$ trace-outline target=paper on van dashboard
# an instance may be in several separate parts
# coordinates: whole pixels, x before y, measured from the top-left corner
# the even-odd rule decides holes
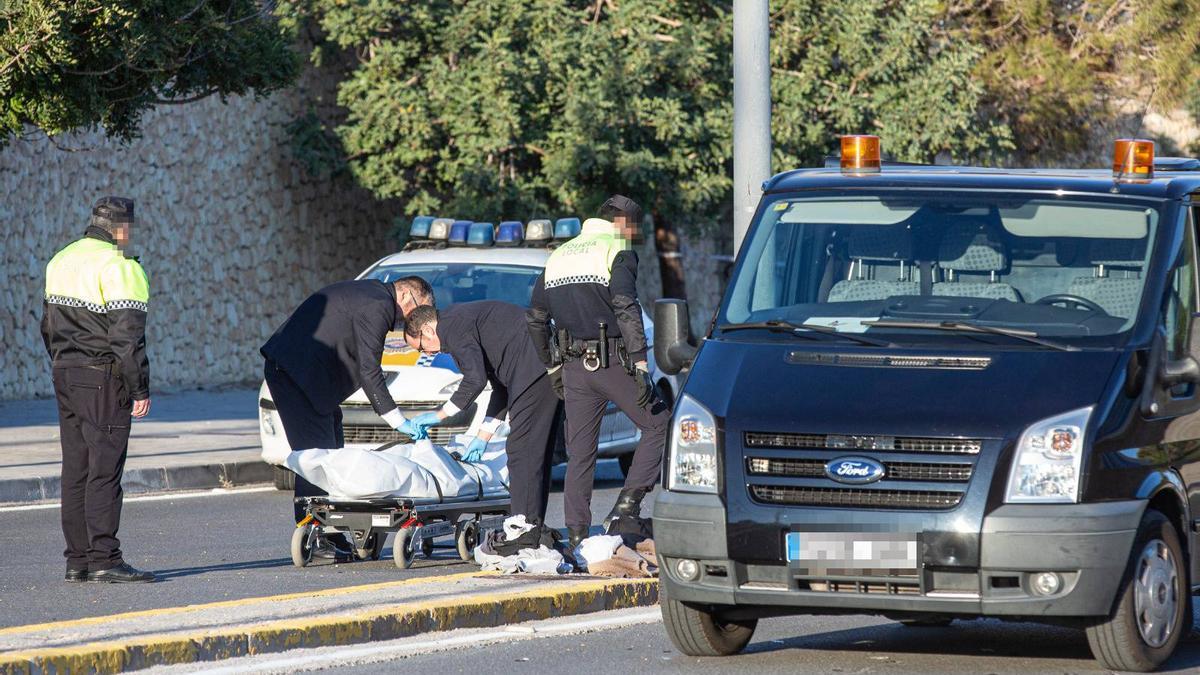
[[[812,317],[803,322],[808,324],[828,327],[844,333],[864,333],[871,327],[868,323],[880,320],[879,317]]]

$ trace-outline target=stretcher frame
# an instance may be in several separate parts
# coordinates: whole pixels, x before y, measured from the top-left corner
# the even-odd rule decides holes
[[[346,534],[354,549],[353,558],[359,560],[380,560],[387,533],[394,533],[393,556],[396,566],[402,569],[410,568],[418,551],[428,558],[432,556],[435,538],[453,535],[459,556],[464,561],[471,560],[482,528],[502,528],[503,519],[510,509],[511,499],[509,495],[480,498],[445,499],[381,498],[354,500],[333,498],[326,496],[298,497],[294,501],[303,508],[305,515],[292,534],[291,550],[294,566],[304,567],[311,563],[315,546],[319,537],[334,533]]]

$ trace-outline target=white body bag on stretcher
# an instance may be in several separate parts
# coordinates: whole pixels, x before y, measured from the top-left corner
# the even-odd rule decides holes
[[[458,462],[447,449],[425,440],[413,444],[395,445],[377,449],[367,446],[353,446],[337,449],[312,449],[290,452],[280,463],[327,492],[334,499],[408,498],[425,501],[460,501],[508,497],[508,479],[507,460],[504,441],[490,443],[479,463]],[[463,447],[451,445],[449,449],[463,451]]]

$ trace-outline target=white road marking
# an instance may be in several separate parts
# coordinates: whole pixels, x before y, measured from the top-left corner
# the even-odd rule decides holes
[[[224,496],[275,491],[275,486],[255,486],[240,488],[218,488],[202,491],[171,492],[129,497],[125,497],[123,501],[125,504],[139,502],[166,501],[217,496]],[[43,510],[60,508],[60,503],[54,502],[23,505],[16,505],[0,507],[0,512]]]
[[[238,675],[269,672],[289,672],[327,668],[340,665],[384,661],[427,653],[444,651],[460,647],[473,647],[499,642],[506,642],[624,627],[661,622],[661,612],[657,607],[632,613],[600,618],[582,618],[566,621],[553,620],[538,622],[536,626],[520,625],[455,636],[414,641],[403,639],[382,644],[353,646],[316,654],[304,649],[302,655],[265,660],[249,659],[246,663],[214,668],[205,668],[203,672],[212,675]]]

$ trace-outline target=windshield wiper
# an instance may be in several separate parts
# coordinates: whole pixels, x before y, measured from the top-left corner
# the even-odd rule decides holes
[[[957,321],[924,322],[916,321],[876,320],[862,322],[866,325],[879,328],[905,328],[942,330],[960,332],[970,332],[992,334],[1015,338],[1034,344],[1062,351],[1079,351],[1078,347],[1049,340],[1040,337],[1034,331],[996,327],[969,322]]]
[[[784,320],[767,320],[769,321],[718,325],[717,328],[723,331],[732,331],[750,329],[762,329],[802,335],[801,331],[808,331],[816,333],[836,336],[865,345],[877,347],[892,347],[892,343],[869,338],[858,334],[841,332],[829,326],[805,323],[796,323]]]

